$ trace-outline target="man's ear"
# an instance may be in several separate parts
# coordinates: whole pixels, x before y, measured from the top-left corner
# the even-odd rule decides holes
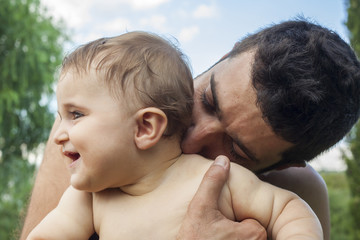
[[[136,121],[137,125],[135,135],[135,141],[136,145],[139,149],[144,150],[148,149],[154,146],[159,141],[167,127],[167,118],[165,114],[162,110],[152,107],[142,109],[136,112]]]
[[[305,161],[301,161],[300,159],[300,161],[292,163],[285,164],[276,168],[276,170],[281,170],[291,167],[306,167],[306,163]]]

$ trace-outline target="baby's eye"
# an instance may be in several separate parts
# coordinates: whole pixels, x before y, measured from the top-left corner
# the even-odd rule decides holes
[[[73,120],[77,119],[85,115],[83,115],[83,114],[77,111],[72,111],[74,112],[70,112],[73,118]]]
[[[57,111],[58,117],[59,115],[60,120],[62,120],[62,117],[59,111]]]

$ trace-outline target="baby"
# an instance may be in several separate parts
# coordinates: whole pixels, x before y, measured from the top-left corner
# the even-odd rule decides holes
[[[64,59],[57,89],[58,111],[61,121],[54,138],[56,143],[61,146],[66,165],[71,174],[71,186],[66,190],[59,203],[30,234],[28,239],[87,239],[95,232],[103,239],[175,239],[190,202],[212,161],[197,155],[182,154],[180,143],[183,133],[190,126],[193,101],[193,85],[191,73],[182,53],[172,44],[156,35],[143,32],[130,32],[117,37],[100,39],[80,47]],[[222,191],[219,201],[219,209],[229,219],[239,221],[248,218],[255,219],[264,226],[270,239],[322,239],[323,234],[319,221],[308,205],[296,195],[261,181],[251,171],[232,163],[229,180]]]

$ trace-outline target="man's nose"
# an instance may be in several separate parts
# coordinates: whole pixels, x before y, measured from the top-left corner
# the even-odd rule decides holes
[[[205,149],[208,149],[210,145],[215,145],[222,139],[221,135],[222,135],[224,131],[221,124],[217,119],[212,121],[203,121],[190,127],[187,131],[181,146],[184,153],[197,153],[201,152]]]

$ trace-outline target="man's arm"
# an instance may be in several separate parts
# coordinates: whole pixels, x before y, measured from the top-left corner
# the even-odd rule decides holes
[[[188,210],[176,239],[180,240],[225,239],[232,239],[265,240],[267,236],[264,228],[256,221],[252,219],[248,219],[241,222],[235,222],[227,219],[218,209],[218,199],[225,183],[228,181],[230,165],[228,158],[221,156],[216,159],[205,175],[196,194],[189,205]]]
[[[82,191],[77,190],[70,186],[63,195],[57,207],[48,214],[31,232],[27,240],[48,239],[56,240],[57,239],[88,239],[95,231],[93,222],[92,199],[92,194]]]
[[[329,240],[330,238],[330,217],[329,202],[326,184],[322,178],[311,166],[307,164],[305,168],[297,167],[293,167],[278,171],[271,172],[261,177],[261,179],[274,185],[279,187],[290,191],[295,193],[305,201],[312,209],[320,220],[323,229],[324,239]]]
[[[59,123],[58,119],[55,120],[45,151],[42,163],[36,178],[30,201],[21,236],[21,240],[25,240],[29,233],[51,210],[55,208],[65,190],[70,184],[70,176],[65,166],[59,147],[53,141],[53,135],[55,132]]]

